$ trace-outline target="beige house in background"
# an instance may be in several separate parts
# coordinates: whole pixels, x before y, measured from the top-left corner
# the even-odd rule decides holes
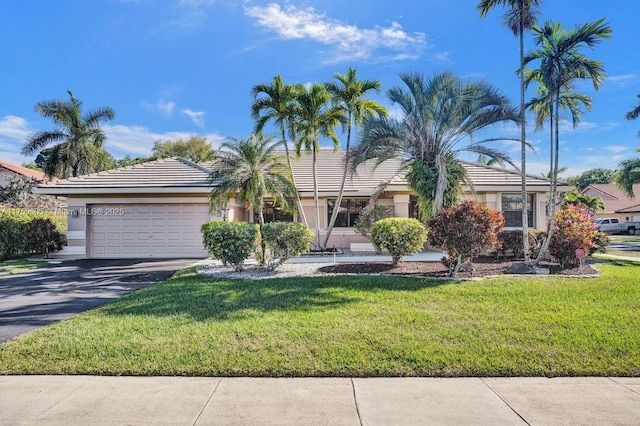
[[[45,173],[27,168],[3,161],[0,161],[0,186],[5,186],[11,182],[20,179],[33,179],[38,182],[43,182],[51,180],[57,180],[57,178],[50,179]]]
[[[640,221],[640,184],[633,185],[635,198],[631,198],[614,184],[591,184],[580,193],[594,197],[598,196],[603,200],[605,207],[605,211],[596,213],[595,217],[616,217],[623,221],[627,220],[632,221]]]
[[[98,258],[148,258],[207,257],[201,241],[200,226],[208,220],[225,220],[254,221],[253,213],[233,200],[224,211],[209,211],[208,195],[211,189],[208,183],[209,164],[196,164],[180,158],[160,160],[41,185],[33,192],[55,195],[66,195],[69,214],[68,246],[59,254],[77,257]],[[415,214],[415,200],[403,177],[397,174],[399,161],[389,160],[373,170],[373,163],[364,164],[354,176],[348,178],[337,222],[327,247],[351,248],[353,244],[369,242],[366,238],[355,233],[353,226],[356,217],[382,182],[389,182],[376,203],[392,208],[397,216],[409,217]],[[463,163],[473,187],[464,187],[465,198],[472,199],[504,212],[507,228],[521,227],[521,177],[517,172],[471,163]],[[342,176],[344,151],[326,150],[319,152],[317,162],[321,241],[325,237],[327,224],[334,206]],[[315,230],[315,220],[311,156],[303,154],[300,159],[293,159],[294,174],[309,227]],[[547,221],[545,213],[550,181],[541,177],[527,176],[530,228],[545,228]],[[267,202],[264,213],[266,221],[294,220]]]

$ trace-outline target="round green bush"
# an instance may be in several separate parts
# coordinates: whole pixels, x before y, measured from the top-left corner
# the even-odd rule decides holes
[[[370,239],[375,248],[380,251],[388,252],[392,257],[394,265],[397,265],[403,256],[418,252],[422,250],[427,237],[427,231],[421,222],[415,219],[409,218],[387,218],[375,222],[371,228],[371,234]]]
[[[231,222],[223,221],[221,222],[208,222],[202,225],[201,230],[203,237],[203,244],[212,256],[226,264],[232,265],[235,270],[239,271],[243,270],[244,261],[249,258],[254,249],[258,233],[256,225],[244,222]]]
[[[290,258],[297,256],[310,250],[315,235],[308,227],[303,224],[295,222],[274,222],[263,225],[261,229],[263,239],[269,251],[269,258],[267,264],[267,270],[273,270]]]

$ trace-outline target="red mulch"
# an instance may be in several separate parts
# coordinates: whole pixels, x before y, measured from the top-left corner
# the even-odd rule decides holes
[[[396,267],[387,262],[376,262],[374,263],[344,263],[325,267],[318,269],[318,273],[323,274],[386,274],[409,275],[432,277],[448,277],[448,270],[441,262],[402,262]],[[472,276],[468,271],[460,271],[455,278],[473,278],[493,276],[505,274],[510,266],[518,260],[485,256],[477,258],[473,263],[475,270]],[[541,262],[540,267],[549,269],[550,275],[561,275],[582,276],[596,275],[600,272],[589,265],[574,268],[570,268],[562,270],[558,264],[549,262]]]

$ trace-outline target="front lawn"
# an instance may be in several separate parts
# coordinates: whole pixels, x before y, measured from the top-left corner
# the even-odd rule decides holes
[[[15,274],[33,269],[39,268],[45,266],[50,263],[44,260],[26,259],[21,259],[19,260],[12,260],[4,261],[0,262],[0,275]]]
[[[523,277],[460,282],[428,279],[370,276],[346,276],[257,280],[214,280],[196,276],[193,267],[158,285],[137,292],[102,307],[0,345],[0,373],[17,374],[197,375],[204,376],[559,376],[589,375],[640,376],[640,265],[626,262],[598,266],[605,272],[599,278]]]

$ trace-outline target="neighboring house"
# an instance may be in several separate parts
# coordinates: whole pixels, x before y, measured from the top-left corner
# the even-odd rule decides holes
[[[17,179],[33,179],[39,182],[45,182],[51,180],[42,172],[34,170],[2,161],[0,161],[0,186],[4,186]],[[53,180],[57,180],[57,178],[53,178]]]
[[[160,160],[41,185],[35,191],[39,193],[68,196],[69,223],[68,246],[63,250],[63,254],[94,258],[153,257],[202,257],[207,255],[202,245],[200,226],[207,220],[228,220],[253,221],[253,213],[233,200],[225,211],[210,212],[208,198],[210,187],[207,180],[209,172],[208,164],[196,164],[180,158]],[[364,164],[353,177],[348,179],[339,215],[328,246],[347,248],[353,243],[368,242],[365,237],[355,234],[353,227],[355,218],[382,182],[389,183],[376,202],[391,207],[397,216],[412,216],[416,213],[415,201],[402,176],[395,176],[400,162],[390,160],[373,170],[372,163]],[[470,163],[463,164],[474,187],[465,187],[465,198],[472,198],[493,208],[504,211],[508,227],[519,227],[521,222],[520,200],[521,176],[516,172]],[[321,237],[323,237],[337,196],[342,174],[344,151],[335,152],[328,150],[318,153],[318,181]],[[311,157],[303,154],[300,159],[293,160],[293,169],[308,224],[312,230],[315,226]],[[534,176],[528,176],[530,228],[542,228],[546,226],[545,208],[549,186],[549,180]],[[265,221],[293,220],[268,202],[265,208]]]
[[[614,184],[591,184],[580,193],[586,194],[593,197],[597,196],[602,198],[605,206],[604,212],[598,212],[594,217],[616,217],[622,220],[640,221],[640,184],[633,185],[635,198],[631,198]]]

